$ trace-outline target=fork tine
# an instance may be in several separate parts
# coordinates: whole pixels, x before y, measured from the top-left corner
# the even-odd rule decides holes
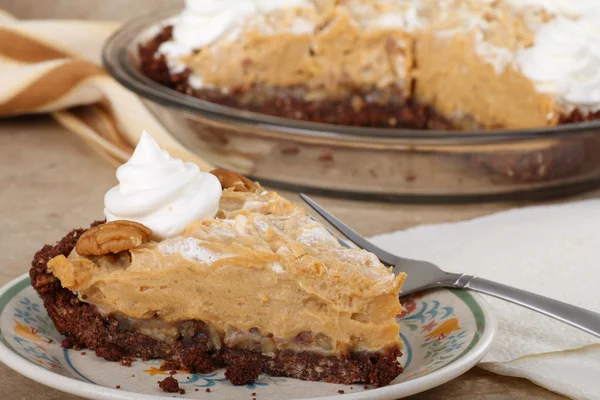
[[[299,196],[314,210],[345,236],[358,247],[368,251],[376,255],[382,263],[393,266],[397,265],[400,258],[374,245],[329,212],[305,194],[301,193]]]

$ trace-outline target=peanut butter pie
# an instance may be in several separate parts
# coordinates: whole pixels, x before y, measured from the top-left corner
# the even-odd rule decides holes
[[[178,368],[205,373],[225,367],[225,376],[234,384],[251,383],[262,372],[272,375],[347,384],[358,382],[387,385],[403,370],[398,362],[402,347],[396,316],[402,311],[398,296],[406,275],[396,276],[369,252],[344,247],[319,223],[310,218],[303,209],[238,174],[225,171],[201,172],[196,165],[172,158],[145,133],[131,159],[117,170],[119,184],[105,195],[105,222],[94,222],[89,229],[75,229],[55,245],[47,245],[36,254],[30,273],[32,285],[43,299],[48,312],[59,332],[65,336],[64,347],[93,348],[97,355],[113,362],[138,356],[144,359],[163,358],[170,370]]]
[[[289,118],[349,125],[394,127],[459,129],[534,128],[600,118],[600,35],[597,22],[600,18],[600,2],[596,0],[187,0],[185,9],[179,16],[163,23],[161,32],[140,46],[141,71],[151,79],[185,93],[213,102]]]

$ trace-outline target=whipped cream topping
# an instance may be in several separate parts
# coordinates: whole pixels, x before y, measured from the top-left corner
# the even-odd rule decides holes
[[[520,52],[517,56],[517,62],[523,74],[533,81],[540,92],[555,95],[559,103],[571,107],[575,106],[594,112],[600,110],[600,23],[600,2],[595,2],[595,10],[575,19],[559,16],[541,27],[537,32],[535,38],[535,45]]]
[[[553,14],[574,17],[580,16],[589,11],[597,10],[599,6],[598,0],[506,0],[509,4],[518,9],[530,8],[533,9],[541,9]]]
[[[105,196],[105,208],[104,213],[108,221],[127,220],[138,222],[152,229],[155,239],[160,240],[182,233],[187,225],[195,221],[207,218],[212,218],[216,215],[222,192],[221,184],[215,176],[209,173],[203,173],[196,164],[172,158],[167,151],[161,149],[148,133],[144,132],[131,158],[117,170],[118,185],[108,191]]]
[[[186,7],[174,23],[173,40],[176,46],[171,43],[165,52],[181,54],[208,46],[219,40],[234,40],[239,36],[248,18],[269,14],[279,9],[307,6],[312,6],[308,0],[186,0]]]
[[[373,0],[369,1],[361,0],[347,0],[343,3],[343,7],[349,10],[356,23],[366,30],[391,29],[401,29],[407,31],[413,31],[424,26],[426,20],[422,14],[425,8],[422,0]]]
[[[246,18],[247,17],[256,13],[256,6],[254,1],[244,0],[186,0],[186,6],[183,12],[179,16],[174,25],[173,36],[174,42],[180,45],[183,49],[190,50],[202,48],[226,36],[235,37],[243,25]]]
[[[224,258],[232,257],[234,255],[223,253],[217,253],[210,250],[205,246],[205,242],[199,239],[192,237],[177,237],[170,240],[164,241],[159,244],[159,249],[161,253],[167,255],[178,254],[189,260],[196,262],[200,262],[210,264]]]

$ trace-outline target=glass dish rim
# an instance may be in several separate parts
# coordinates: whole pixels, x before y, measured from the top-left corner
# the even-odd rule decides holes
[[[267,115],[212,103],[177,91],[153,81],[142,74],[134,64],[128,51],[131,45],[137,45],[141,36],[153,27],[158,27],[181,10],[181,7],[165,7],[147,12],[127,21],[110,36],[105,43],[102,52],[102,62],[112,77],[129,90],[142,97],[162,105],[223,122],[248,125],[274,131],[303,136],[321,136],[326,135],[342,139],[390,140],[397,139],[410,142],[434,141],[438,145],[445,144],[454,145],[458,142],[481,143],[491,142],[520,141],[539,139],[558,139],[580,133],[600,132],[600,120],[572,123],[544,128],[459,131],[425,130],[390,128],[371,128],[302,121]]]

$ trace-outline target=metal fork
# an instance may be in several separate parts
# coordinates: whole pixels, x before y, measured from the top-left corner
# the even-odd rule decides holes
[[[445,272],[437,266],[429,262],[403,258],[392,254],[374,245],[338,219],[305,194],[300,194],[301,198],[313,209],[358,247],[368,251],[376,255],[382,263],[392,267],[395,274],[405,272],[408,276],[402,291],[402,296],[428,289],[442,287],[460,289],[468,289],[496,297],[522,306],[568,324],[600,338],[600,314],[572,305],[512,287],[470,275]]]

